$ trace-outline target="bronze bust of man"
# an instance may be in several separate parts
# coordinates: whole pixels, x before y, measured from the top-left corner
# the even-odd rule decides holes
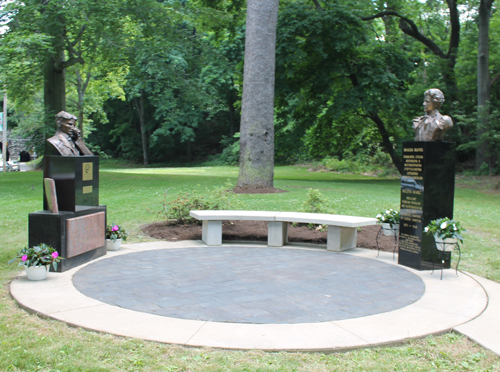
[[[54,136],[47,140],[46,155],[80,156],[81,155],[93,155],[91,151],[87,148],[82,139],[80,130],[76,126],[77,117],[64,111],[60,111],[56,116],[56,120],[57,130]]]
[[[424,94],[424,100],[423,104],[426,115],[414,118],[413,121],[413,128],[415,132],[415,141],[442,141],[444,137],[445,132],[450,129],[453,125],[452,119],[448,116],[441,115],[438,110],[440,109],[445,99],[443,93],[438,89],[429,89]]]

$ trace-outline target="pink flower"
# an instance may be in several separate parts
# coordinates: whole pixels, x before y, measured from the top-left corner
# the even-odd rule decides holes
[[[112,229],[111,231],[115,232],[113,231],[118,231],[119,229],[118,225],[115,225]]]
[[[21,259],[22,261],[26,261],[28,257],[26,256],[28,255],[23,255]]]
[[[58,255],[58,252],[53,252],[51,255],[54,259],[58,257],[59,253]]]

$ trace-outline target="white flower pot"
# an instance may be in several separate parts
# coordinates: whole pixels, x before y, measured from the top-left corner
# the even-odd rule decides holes
[[[49,268],[49,266],[31,266],[29,267],[25,267],[25,271],[28,279],[33,281],[37,281],[46,279]]]
[[[399,224],[393,224],[392,229],[391,226],[389,223],[382,223],[382,227],[383,229],[384,235],[389,236],[395,236],[399,235]]]
[[[121,245],[122,239],[115,239],[117,240],[113,242],[113,240],[111,239],[106,239],[106,249],[109,251],[115,251],[119,250]]]
[[[441,239],[441,238],[434,236],[435,240],[437,249],[443,251],[453,251],[457,245],[458,241],[458,239],[453,238],[449,238]]]

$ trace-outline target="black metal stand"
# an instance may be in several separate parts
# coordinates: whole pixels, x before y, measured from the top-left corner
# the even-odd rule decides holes
[[[457,250],[458,250],[459,254],[459,258],[457,262],[456,269],[456,274],[458,277],[458,268],[461,258],[461,251],[459,246],[458,243],[449,243],[443,242],[442,244],[444,248],[444,250],[442,250],[438,249],[436,243],[435,246],[435,251],[432,258],[432,273],[435,273],[434,272],[435,259],[437,255],[437,259],[441,261],[441,279],[440,277],[441,281],[443,277],[443,273],[444,261],[447,260],[451,262],[451,255],[452,251]],[[446,250],[446,246],[453,246],[453,250]]]
[[[378,253],[377,252],[377,257],[379,256],[380,250],[379,239],[382,234],[386,236],[390,236],[393,235],[394,239],[393,260],[395,260],[395,253],[397,248],[399,244],[399,229],[391,228],[387,228],[381,227],[381,228],[378,233],[376,238]],[[390,231],[393,233],[389,234],[385,234],[385,231]]]

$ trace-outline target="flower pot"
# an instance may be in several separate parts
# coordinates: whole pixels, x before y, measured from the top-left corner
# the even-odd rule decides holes
[[[388,223],[382,223],[382,228],[385,236],[395,236],[399,235],[399,224],[393,224],[391,228],[391,225]]]
[[[121,246],[122,239],[116,239],[116,241],[114,241],[111,239],[106,239],[106,249],[109,251],[116,251],[120,249],[120,244]]]
[[[458,243],[458,239],[454,238],[448,238],[442,239],[438,237],[434,236],[435,240],[437,249],[443,251],[453,251],[457,245]]]
[[[29,267],[25,267],[25,271],[28,279],[33,281],[37,281],[46,279],[49,268],[48,266],[31,266]]]

